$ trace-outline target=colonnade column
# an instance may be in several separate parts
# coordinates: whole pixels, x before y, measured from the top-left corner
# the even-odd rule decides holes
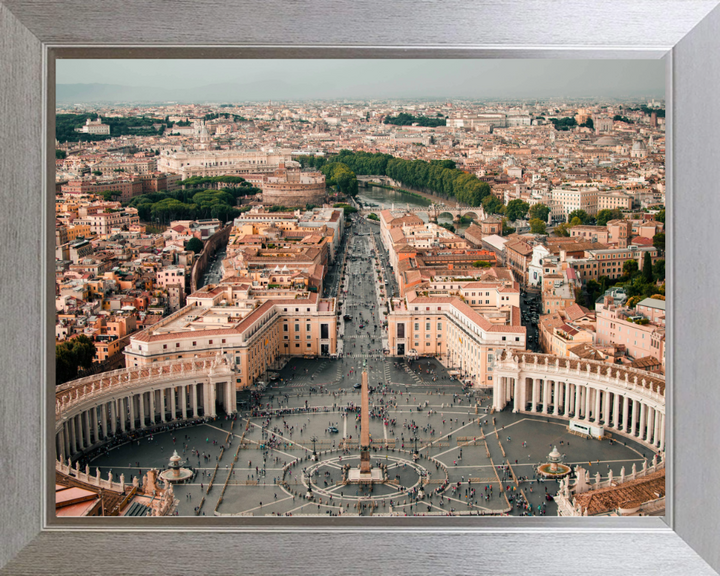
[[[594,413],[593,415],[595,424],[599,424],[600,420],[601,398],[601,393],[600,389],[594,389],[595,398],[594,409]]]
[[[117,411],[116,400],[114,399],[110,401],[109,405],[110,425],[110,429],[113,435],[117,433]]]
[[[516,378],[514,381],[513,407],[513,412],[517,413],[519,409],[519,390],[520,386],[519,385],[520,379]]]
[[[585,397],[584,400],[584,420],[589,421],[591,413],[590,414],[591,391],[590,386],[584,386],[583,392]]]
[[[128,397],[130,420],[130,430],[134,430],[136,426],[135,407],[135,395],[133,394]]]
[[[171,412],[172,420],[175,420],[177,417],[176,394],[176,389],[177,388],[173,387],[169,389],[170,397]]]
[[[151,426],[155,424],[155,391],[151,390],[149,393],[149,412],[150,424]]]
[[[654,425],[653,443],[655,446],[659,446],[660,434],[660,424],[662,417],[662,413],[656,410],[655,412]]]
[[[563,382],[555,382],[555,404],[554,402],[555,409],[552,413],[556,416],[560,416],[560,406],[562,406],[562,401],[565,396],[563,388]],[[565,386],[567,386],[567,382],[565,382]]]
[[[570,389],[572,385],[572,384],[566,382],[565,385],[565,394],[564,407],[563,405],[564,411],[564,415],[568,417],[569,417],[570,411]]]
[[[60,428],[57,435],[57,446],[56,459],[61,462],[65,463],[65,428],[63,423]]]
[[[181,389],[182,394],[181,397],[181,413],[183,418],[185,419],[188,417],[188,413],[189,409],[188,410],[187,393],[187,386],[188,385],[184,384]]]
[[[144,428],[145,426],[145,420],[144,397],[144,393],[140,393],[138,396],[139,402],[140,424],[140,428]]]
[[[198,414],[197,395],[197,384],[190,384],[191,395],[191,399],[193,412],[193,418],[197,418]]]
[[[536,412],[537,400],[536,401],[537,395],[536,397],[537,391],[537,384],[538,380],[534,378],[532,380],[532,392],[531,401],[532,405],[531,408],[531,412]]]
[[[161,388],[160,391],[160,404],[161,420],[163,423],[167,423],[166,409],[169,404],[168,398],[165,396],[169,394],[169,388]]]
[[[99,429],[100,431],[98,415],[98,410],[97,406],[92,409],[92,410],[94,429],[95,441],[96,443],[100,441],[100,436]]]
[[[648,406],[647,411],[646,419],[647,421],[646,426],[646,430],[645,439],[648,443],[652,443],[654,431],[654,424],[655,410]]]
[[[77,450],[76,438],[75,421],[75,417],[72,417],[67,421],[69,432],[70,448],[68,456],[72,456]]]
[[[63,442],[65,450],[63,454],[63,464],[67,463],[68,458],[72,452],[70,449],[70,428],[67,422],[63,422],[62,428],[63,430]]]
[[[638,438],[643,439],[645,434],[644,433],[644,429],[646,422],[646,406],[644,403],[640,403],[639,429],[637,434]]]
[[[614,428],[619,429],[619,401],[620,395],[614,392],[613,405],[612,420]]]
[[[235,384],[230,377],[226,385],[226,394],[227,398],[226,405],[226,412],[229,414],[235,412],[236,407],[235,394]],[[517,403],[518,388],[516,379],[515,396],[515,400]]]
[[[629,407],[630,399],[626,396],[622,396],[623,406],[623,417],[622,422],[623,430],[627,433],[629,430],[628,422],[629,418]]]
[[[543,396],[543,413],[547,415],[549,411],[550,393],[549,395],[550,387],[550,382],[548,379],[544,379],[542,384]]]
[[[609,399],[611,394],[607,391],[603,391],[603,399],[602,418],[604,425],[608,427],[610,419],[609,417],[610,403]]]
[[[120,429],[122,433],[126,433],[126,426],[127,410],[125,405],[126,399],[125,397],[118,399],[119,409],[118,408],[119,416]]]
[[[88,447],[91,445],[90,434],[89,411],[85,411],[85,412],[81,414],[81,420],[83,423],[83,446]],[[82,418],[82,414],[84,414],[84,418]]]
[[[662,414],[662,418],[660,430],[660,438],[659,449],[664,451],[665,447],[665,435],[666,427],[665,418],[665,414]]]

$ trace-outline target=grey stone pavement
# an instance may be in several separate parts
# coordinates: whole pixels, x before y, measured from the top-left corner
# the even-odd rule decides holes
[[[347,293],[339,296],[353,319],[345,324],[345,351],[342,359],[291,359],[257,401],[253,412],[240,412],[234,421],[226,416],[184,428],[163,432],[109,449],[90,461],[91,470],[140,477],[151,467],[165,469],[174,449],[196,473],[188,484],[176,485],[177,515],[342,515],[556,514],[556,504],[545,496],[557,493],[557,481],[537,481],[534,469],[556,445],[569,466],[583,465],[593,478],[597,472],[619,476],[622,466],[629,475],[634,462],[640,470],[644,457],[653,458],[642,446],[619,437],[616,442],[583,439],[567,432],[565,421],[513,413],[509,410],[490,415],[491,391],[465,390],[435,358],[407,363],[402,359],[382,355],[382,325],[371,275],[370,243],[368,236],[350,236],[346,276]],[[387,466],[387,483],[372,488],[342,483],[342,466],[359,464],[359,391],[354,387],[364,369],[369,374],[371,412],[372,464]],[[417,498],[422,479],[428,479],[423,498]],[[312,460],[314,437],[318,463]],[[415,462],[415,436],[420,457]],[[313,499],[306,498],[310,486]],[[334,425],[338,433],[327,430]]]

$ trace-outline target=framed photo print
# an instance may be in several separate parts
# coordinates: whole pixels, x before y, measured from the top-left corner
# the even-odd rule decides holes
[[[631,574],[716,574],[720,564],[715,538],[718,511],[711,484],[718,471],[714,430],[716,333],[714,252],[720,73],[717,57],[720,16],[714,1],[555,3],[318,3],[90,3],[0,0],[0,123],[2,198],[3,381],[0,455],[4,473],[0,561],[2,574],[129,573],[384,573],[607,573],[608,568]]]

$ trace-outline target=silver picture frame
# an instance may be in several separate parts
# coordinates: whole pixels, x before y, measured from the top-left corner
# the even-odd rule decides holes
[[[720,246],[720,228],[714,222],[720,167],[720,106],[720,11],[717,0],[496,1],[426,0],[306,2],[209,0],[204,2],[145,0],[0,0],[0,299],[2,303],[0,397],[0,574],[281,574],[356,574],[369,569],[385,574],[553,574],[562,572],[605,576],[609,570],[638,575],[715,575],[720,568],[720,550],[717,540],[720,499],[715,496],[713,482],[720,474],[715,427],[720,388],[716,385],[720,310],[711,300],[720,281],[720,267],[714,266],[713,247]],[[55,61],[61,58],[635,58],[664,59],[667,72],[667,110],[668,282],[667,381],[668,444],[667,515],[663,518],[450,518],[444,519],[248,518],[241,522],[215,518],[75,519],[63,522],[55,518],[52,443],[54,360],[53,251]]]

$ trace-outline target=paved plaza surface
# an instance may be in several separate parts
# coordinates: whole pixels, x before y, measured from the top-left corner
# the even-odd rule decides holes
[[[109,449],[89,461],[92,473],[98,466],[103,475],[143,476],[149,468],[165,469],[175,449],[195,474],[188,483],[175,486],[178,515],[264,516],[269,515],[555,515],[558,509],[550,496],[558,491],[557,481],[540,482],[535,473],[536,466],[547,461],[547,455],[556,445],[566,464],[588,468],[591,477],[631,472],[633,463],[638,467],[653,455],[642,446],[618,435],[615,442],[581,438],[567,431],[567,422],[547,416],[514,414],[509,410],[491,414],[491,391],[466,389],[435,358],[410,362],[384,355],[385,329],[371,235],[351,235],[347,244],[347,260],[338,291],[343,313],[353,317],[342,326],[342,350],[341,358],[290,359],[267,388],[255,394],[251,405],[244,405],[237,414],[160,432]],[[345,466],[359,466],[360,384],[362,370],[369,372],[371,465],[384,471],[386,481],[372,486],[344,483]],[[356,232],[371,232],[370,224],[355,224]]]

